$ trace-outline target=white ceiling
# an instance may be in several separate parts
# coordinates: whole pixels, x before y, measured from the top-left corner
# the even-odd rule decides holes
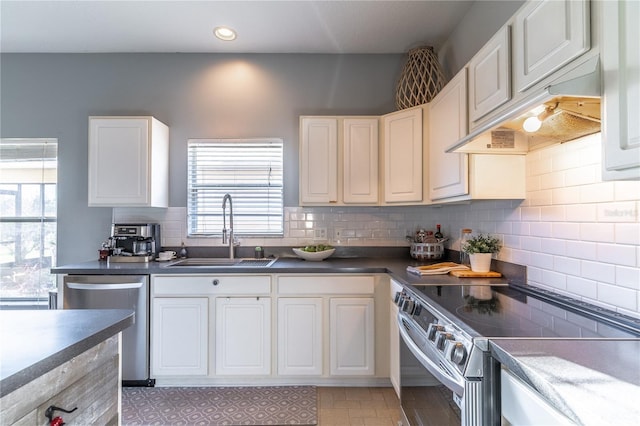
[[[335,1],[210,1],[164,0],[131,1],[65,0],[33,1],[29,0],[0,0],[0,51],[5,52],[231,52],[254,53],[401,53],[418,46],[429,45],[439,48],[471,6],[472,1],[452,0],[405,1],[401,0],[355,1],[351,0]],[[213,28],[221,25],[230,26],[238,32],[238,38],[232,42],[221,42],[212,35]]]

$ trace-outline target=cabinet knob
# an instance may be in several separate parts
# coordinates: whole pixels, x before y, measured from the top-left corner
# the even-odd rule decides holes
[[[219,284],[219,279],[213,279],[212,282],[213,285],[216,286]]]

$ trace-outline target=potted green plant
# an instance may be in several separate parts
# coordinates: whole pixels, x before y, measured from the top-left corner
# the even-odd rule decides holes
[[[462,246],[462,251],[468,253],[472,271],[477,272],[489,272],[491,263],[492,255],[496,254],[500,251],[502,244],[499,238],[486,234],[481,233],[468,239]]]

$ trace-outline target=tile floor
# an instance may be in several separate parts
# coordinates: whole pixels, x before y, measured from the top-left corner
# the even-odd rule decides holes
[[[339,387],[318,387],[318,426],[352,426],[356,425],[377,426],[397,426],[401,417],[399,401],[393,388]]]

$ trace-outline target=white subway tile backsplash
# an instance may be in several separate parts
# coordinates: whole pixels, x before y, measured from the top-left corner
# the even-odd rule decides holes
[[[558,188],[552,189],[552,201],[554,205],[563,205],[580,203],[580,187],[576,186],[568,187]]]
[[[565,177],[565,185],[570,187],[573,186],[589,186],[590,184],[594,184],[600,181],[599,175],[601,171],[597,165],[591,165],[568,170],[564,171]]]
[[[555,289],[566,290],[567,275],[560,273],[552,271],[547,270],[543,270],[542,277],[542,282],[551,287]]]
[[[586,185],[581,187],[580,196],[580,202],[585,203],[611,202],[615,201],[614,194],[614,182],[602,182],[591,185]]]
[[[578,276],[580,275],[581,265],[580,260],[576,259],[569,258],[561,256],[555,256],[553,269],[557,272],[568,275]]]
[[[583,260],[581,263],[581,277],[601,282],[610,283],[615,283],[615,265],[607,264],[599,262],[587,261]]]
[[[560,238],[568,240],[575,240],[580,239],[580,225],[577,223],[567,223],[557,222],[552,224],[552,228],[553,238]]]
[[[578,296],[593,299],[597,299],[597,281],[569,275],[567,278],[567,285],[566,289],[571,293]]]
[[[538,237],[552,237],[552,224],[548,222],[537,222],[531,224],[530,233],[531,231],[531,236]]]
[[[630,289],[629,289],[600,282],[598,284],[598,301],[633,311],[638,311],[637,297],[636,292]]]
[[[593,204],[574,204],[565,206],[565,217],[566,221],[573,222],[594,222],[598,219],[598,214],[597,205]]]
[[[540,189],[543,190],[557,188],[565,186],[565,173],[562,171],[556,171],[539,176],[540,181],[539,182]]]
[[[616,266],[616,285],[636,290],[640,290],[640,267],[632,267]]]
[[[609,244],[601,243],[597,243],[597,261],[626,266],[636,266],[636,253],[637,247],[630,245]]]
[[[579,241],[566,241],[567,256],[574,258],[586,260],[597,260],[597,243],[591,242]]]
[[[565,240],[552,238],[547,238],[543,240],[541,247],[545,250],[544,251],[550,254],[561,256],[567,256],[567,247],[566,249],[567,244]]]
[[[529,192],[527,195],[527,200],[530,206],[547,206],[551,205],[553,201],[552,196],[553,193],[551,189],[541,189],[543,190]]]
[[[626,201],[624,202],[601,203],[597,205],[597,214],[598,220],[605,222],[626,222],[628,223],[639,222],[640,214],[637,201]]]
[[[535,252],[531,252],[529,256],[529,263],[531,266],[535,266],[542,269],[553,270],[553,262],[554,256],[545,253]],[[544,275],[543,278],[544,280]]]
[[[601,222],[597,223],[584,223],[580,224],[580,239],[585,241],[610,242],[614,240],[614,225],[611,223],[604,223]]]
[[[636,246],[640,246],[640,221],[635,223],[616,223],[614,226],[615,237],[614,241],[619,244],[632,244]]]
[[[540,221],[541,216],[541,212],[540,207],[523,207],[521,210],[521,220],[529,222],[536,221]]]
[[[614,184],[614,188],[615,200],[619,201],[623,201],[627,200],[632,201],[637,201],[640,196],[640,181],[615,181]]]

